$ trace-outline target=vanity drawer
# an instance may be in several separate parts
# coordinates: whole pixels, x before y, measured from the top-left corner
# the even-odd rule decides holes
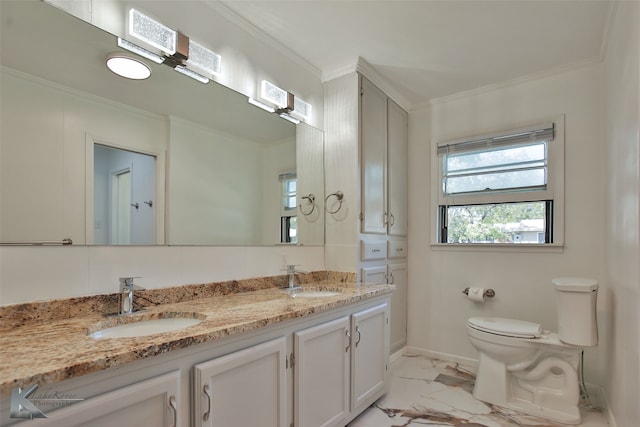
[[[386,241],[369,241],[361,240],[361,260],[366,261],[384,259],[387,257],[387,245]]]
[[[400,241],[388,241],[388,258],[392,259],[397,258],[407,258],[408,252],[407,241],[402,240]]]

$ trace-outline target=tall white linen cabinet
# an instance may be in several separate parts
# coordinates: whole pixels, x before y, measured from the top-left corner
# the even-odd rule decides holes
[[[392,353],[406,345],[407,309],[407,284],[408,172],[408,113],[361,73],[353,73],[325,82],[325,129],[327,210],[326,257],[328,268],[340,271],[356,271],[359,281],[367,283],[391,283],[397,286],[391,303],[390,346]],[[343,195],[341,200],[331,195],[337,191]]]

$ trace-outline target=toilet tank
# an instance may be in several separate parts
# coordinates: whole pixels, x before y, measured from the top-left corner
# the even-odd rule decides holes
[[[597,346],[598,339],[596,309],[598,282],[594,279],[570,277],[554,278],[552,282],[556,290],[557,297],[558,335],[564,343],[580,346]]]

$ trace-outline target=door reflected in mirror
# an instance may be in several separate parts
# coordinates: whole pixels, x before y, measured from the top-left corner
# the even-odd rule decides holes
[[[157,159],[153,156],[95,143],[94,150],[93,175],[94,179],[93,192],[93,220],[94,224],[93,243],[99,245],[148,245],[156,243],[155,232],[155,210],[154,201],[156,192],[155,165]]]

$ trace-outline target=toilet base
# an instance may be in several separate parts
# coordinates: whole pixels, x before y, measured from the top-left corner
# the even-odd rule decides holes
[[[543,357],[533,368],[522,370],[512,371],[503,364],[481,352],[478,373],[474,387],[473,394],[478,400],[515,410],[519,412],[566,424],[579,424],[581,420],[580,412],[578,407],[579,395],[577,373],[573,365],[566,360],[552,356]]]

